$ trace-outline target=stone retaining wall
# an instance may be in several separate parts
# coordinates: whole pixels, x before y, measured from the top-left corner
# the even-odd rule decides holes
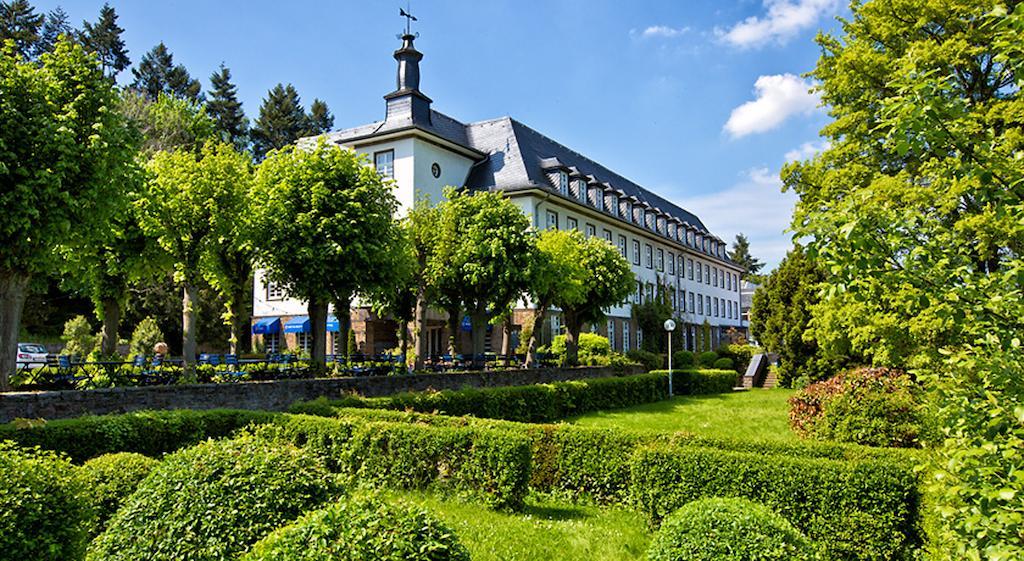
[[[324,379],[259,381],[228,384],[203,384],[113,388],[79,391],[12,392],[0,394],[0,422],[7,422],[17,418],[38,418],[53,419],[75,417],[87,414],[107,414],[140,410],[229,408],[277,411],[285,410],[295,402],[325,396],[331,398],[354,392],[370,398],[408,391],[457,389],[468,387],[488,387],[526,385],[570,380],[613,376],[617,373],[609,367],[581,367],[569,369],[529,369],[489,372],[442,373],[401,376],[333,378]],[[638,374],[643,370],[636,366],[626,368],[626,374]]]

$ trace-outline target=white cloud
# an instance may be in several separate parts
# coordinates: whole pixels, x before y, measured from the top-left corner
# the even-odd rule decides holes
[[[681,206],[697,215],[712,232],[727,242],[730,248],[737,232],[745,234],[750,241],[752,254],[766,263],[764,273],[773,268],[780,262],[792,245],[791,236],[783,232],[789,227],[793,210],[797,197],[792,191],[782,193],[778,173],[762,167],[748,170],[736,184],[724,190],[677,201]]]
[[[832,145],[828,140],[815,141],[805,142],[798,147],[787,152],[784,157],[786,163],[806,160],[827,149]]]
[[[780,75],[765,75],[758,78],[755,83],[756,99],[734,108],[723,129],[736,139],[750,134],[765,132],[774,129],[791,116],[799,114],[809,114],[819,106],[819,95],[809,91],[814,85],[810,82],[788,73]]]
[[[653,26],[650,26],[638,32],[632,29],[631,33],[645,39],[652,38],[671,38],[681,36],[689,32],[690,28],[684,26],[679,28],[662,25],[657,25]]]
[[[759,47],[772,42],[783,44],[801,31],[816,24],[823,15],[834,12],[838,8],[839,0],[762,0],[767,12],[763,17],[752,16],[725,30],[716,29],[719,38],[732,46],[743,48]]]

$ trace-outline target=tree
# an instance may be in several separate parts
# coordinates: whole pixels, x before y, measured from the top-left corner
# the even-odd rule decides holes
[[[763,268],[764,263],[750,254],[749,247],[749,241],[744,234],[740,233],[736,235],[732,250],[728,254],[730,260],[744,268],[743,278],[746,279],[751,276],[755,275]]]
[[[52,52],[56,46],[57,42],[61,35],[73,36],[75,33],[69,22],[70,18],[62,8],[59,6],[47,13],[35,50],[38,57],[45,52]]]
[[[566,362],[570,365],[576,365],[578,353],[578,339],[582,325],[602,322],[605,318],[605,309],[623,302],[634,290],[636,281],[629,264],[616,248],[605,240],[595,237],[588,237],[580,245],[576,260],[582,267],[586,274],[584,280],[585,293],[581,299],[569,301],[553,300],[552,305],[562,308],[566,329]]]
[[[109,216],[105,201],[116,193],[117,186],[110,176],[134,155],[124,136],[125,124],[116,109],[118,97],[111,83],[104,78],[97,64],[82,48],[63,39],[52,53],[43,54],[39,64],[30,63],[14,53],[14,43],[8,42],[0,53],[0,136],[0,206],[4,211],[4,220],[0,221],[0,338],[0,389],[9,389],[9,374],[14,371],[21,313],[31,277],[58,270],[57,245],[102,234]]]
[[[447,287],[449,294],[455,287],[459,287],[459,298],[470,318],[472,331],[473,361],[479,363],[484,353],[486,330],[491,317],[497,317],[528,288],[529,268],[535,248],[529,220],[518,207],[499,192],[468,192],[446,187],[445,198],[438,206],[438,231],[434,253],[429,265],[432,282],[436,285]]]
[[[292,144],[307,132],[309,124],[298,93],[290,83],[286,86],[279,83],[269,91],[260,108],[259,115],[251,131],[255,153],[258,159],[262,159],[270,150],[279,149]]]
[[[436,288],[430,284],[429,267],[436,245],[434,241],[438,219],[437,208],[431,205],[428,199],[417,201],[401,222],[410,253],[413,259],[410,263],[410,282],[415,285],[414,323],[413,337],[416,353],[414,370],[424,369],[428,351],[428,342],[426,336],[426,326],[429,303],[434,300],[432,291]]]
[[[319,99],[314,99],[310,107],[307,129],[307,135],[315,136],[332,131],[334,123],[334,118],[325,102]]]
[[[269,280],[283,284],[288,293],[306,300],[311,326],[313,363],[322,368],[325,364],[325,340],[328,303],[361,291],[370,292],[374,287],[367,287],[368,279],[375,279],[375,269],[393,263],[399,232],[394,217],[398,204],[390,184],[371,167],[363,155],[321,141],[309,151],[291,146],[269,154],[257,170],[250,229],[258,261],[266,268]],[[335,309],[340,321],[345,310]]]
[[[196,103],[201,102],[201,85],[199,81],[192,78],[186,68],[182,64],[175,65],[172,55],[162,41],[142,57],[137,67],[132,70],[134,79],[130,87],[142,93],[150,100],[156,100],[161,93]]]
[[[166,93],[160,92],[155,100],[148,99],[144,94],[131,90],[126,90],[122,96],[121,111],[141,133],[143,139],[139,150],[147,157],[159,151],[183,150],[197,152],[206,142],[216,137],[215,122],[207,115],[204,107],[186,99],[175,98]]]
[[[238,150],[245,150],[248,146],[248,122],[237,96],[237,88],[231,81],[231,71],[222,62],[218,71],[212,74],[210,78],[213,89],[209,93],[209,99],[206,104],[206,111],[213,120],[222,141],[233,144]]]
[[[881,0],[853,5],[852,18],[843,25],[841,36],[820,36],[822,54],[812,74],[833,120],[822,132],[832,145],[812,160],[788,165],[783,171],[783,185],[800,195],[792,223],[796,235],[809,239],[808,250],[827,268],[831,292],[843,297],[828,300],[834,315],[857,319],[854,348],[876,362],[904,362],[933,388],[943,440],[934,464],[936,509],[945,523],[939,536],[952,546],[946,556],[959,559],[1009,559],[1024,556],[1020,525],[1019,448],[1024,435],[1019,414],[1024,392],[1019,338],[1024,329],[1021,272],[1024,268],[1024,167],[1020,165],[1024,67],[1020,38],[1024,27],[1024,6],[1018,2]],[[903,343],[898,347],[889,343],[894,332]]]
[[[578,259],[585,237],[577,230],[561,230],[549,229],[540,233],[536,240],[537,249],[530,267],[530,277],[527,291],[531,298],[534,307],[529,340],[526,355],[526,367],[537,367],[538,330],[553,302],[559,302],[563,305],[581,302],[585,295],[584,285],[587,273]]]
[[[220,229],[227,220],[239,220],[243,218],[233,213],[239,208],[238,196],[240,184],[244,185],[251,176],[250,159],[227,144],[208,143],[196,154],[187,151],[159,152],[153,155],[147,166],[151,175],[146,196],[139,201],[143,227],[147,234],[155,238],[174,264],[175,279],[182,288],[182,305],[183,355],[187,374],[194,378],[197,346],[196,314],[199,296],[198,288],[203,276],[203,264],[226,234]]]
[[[112,79],[116,78],[117,74],[130,66],[131,62],[124,41],[121,37],[124,29],[117,25],[118,16],[113,7],[106,3],[101,9],[98,21],[94,24],[84,21],[81,34],[82,42],[86,49],[96,53],[104,73]],[[168,52],[168,62],[170,57]]]
[[[401,221],[401,235],[396,241],[398,246],[386,253],[394,258],[390,263],[379,269],[386,277],[374,279],[364,290],[365,296],[370,300],[372,309],[381,317],[391,317],[397,322],[402,365],[408,367],[409,324],[416,319],[417,298],[419,291],[419,274],[418,261],[412,241],[408,220]]]
[[[666,336],[663,326],[665,321],[673,317],[675,311],[671,302],[669,292],[669,287],[663,283],[661,278],[654,286],[651,298],[647,298],[642,302],[631,307],[631,311],[633,318],[644,335],[641,347],[644,350],[655,353],[664,353],[666,346]]]
[[[28,58],[35,54],[45,16],[41,14],[36,14],[34,9],[27,0],[11,0],[7,1],[0,1],[0,45],[10,39],[14,44],[14,52],[24,58]]]

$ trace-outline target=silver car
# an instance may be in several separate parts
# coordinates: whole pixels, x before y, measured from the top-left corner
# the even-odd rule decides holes
[[[17,363],[19,369],[34,369],[41,368],[47,364],[48,354],[45,347],[41,344],[27,343],[18,343]]]

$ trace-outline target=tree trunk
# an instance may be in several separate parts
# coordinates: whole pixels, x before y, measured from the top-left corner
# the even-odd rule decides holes
[[[414,365],[414,370],[423,370],[425,367],[425,361],[429,353],[427,331],[427,318],[428,308],[425,295],[425,290],[421,286],[417,293],[414,323],[414,332],[413,332],[416,357]]]
[[[408,360],[409,334],[408,323],[403,321],[399,321],[401,352],[401,365],[403,369],[408,370]]]
[[[457,355],[459,350],[458,339],[461,322],[460,313],[461,310],[459,306],[452,306],[445,309],[448,315],[447,320],[449,334],[448,339],[448,353],[453,359]]]
[[[18,341],[20,328],[20,323],[28,288],[29,275],[6,270],[0,272],[0,391],[7,391],[11,389],[10,376],[16,372],[17,366]]]
[[[533,319],[533,324],[528,343],[526,359],[526,368],[533,368],[539,366],[539,362],[537,356],[537,350],[540,330],[543,326],[544,316],[546,315],[547,305],[539,305],[534,312]]]
[[[509,312],[502,323],[503,329],[502,347],[501,351],[504,358],[504,366],[509,368],[511,361],[513,349],[511,343],[513,328],[513,321],[512,312]]]
[[[479,304],[471,315],[472,353],[472,361],[474,369],[483,369],[484,365],[485,340],[487,331],[488,320],[485,306]]]
[[[341,342],[339,354],[349,359],[349,350],[348,345],[351,328],[351,294],[341,295],[335,303],[335,314],[339,324],[338,338]]]
[[[251,347],[251,336],[249,332],[248,325],[250,321],[246,303],[248,295],[248,291],[244,287],[234,291],[231,297],[230,308],[231,321],[230,324],[230,352],[237,355],[248,351]]]
[[[101,301],[102,315],[102,323],[101,354],[105,357],[109,357],[115,355],[117,351],[119,326],[121,317],[121,311],[120,302],[114,298],[106,298]]]
[[[567,310],[563,313],[566,329],[566,338],[565,343],[566,353],[564,365],[569,366],[576,366],[578,363],[578,341],[580,330],[580,322],[575,314]]]
[[[308,301],[307,308],[311,329],[310,335],[312,339],[311,346],[311,360],[313,367],[316,372],[322,372],[326,367],[326,328],[327,310],[328,306],[326,301],[313,298]]]
[[[183,336],[182,340],[183,344],[184,376],[187,381],[193,381],[197,380],[196,371],[197,349],[197,325],[198,297],[198,288],[193,282],[185,281],[183,289]]]

